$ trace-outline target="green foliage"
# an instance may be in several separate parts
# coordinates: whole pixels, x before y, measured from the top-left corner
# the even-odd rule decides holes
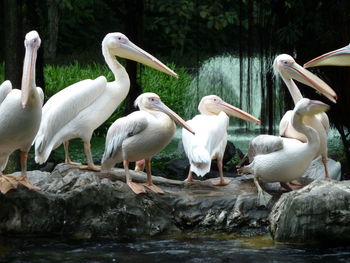
[[[85,79],[94,79],[100,76],[105,76],[108,81],[113,81],[114,77],[112,73],[107,66],[95,63],[85,65],[81,65],[76,60],[73,64],[60,66],[50,65],[46,65],[44,68],[44,75],[46,87],[45,90],[45,96],[47,99],[64,88],[70,85]]]
[[[184,68],[177,68],[176,70],[174,64],[169,66],[179,75],[178,79],[155,70],[148,67],[144,67],[141,76],[141,86],[144,92],[153,92],[159,95],[163,102],[169,107],[176,112],[181,116],[184,116],[185,100],[188,93],[189,86],[192,80],[192,76],[188,74]]]

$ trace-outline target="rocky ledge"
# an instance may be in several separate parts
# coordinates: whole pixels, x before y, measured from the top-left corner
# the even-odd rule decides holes
[[[0,195],[0,235],[26,235],[45,236],[60,235],[80,238],[101,237],[117,238],[121,237],[152,236],[162,234],[175,234],[181,232],[211,233],[216,232],[230,233],[247,236],[261,235],[270,232],[275,240],[281,242],[314,243],[334,241],[346,242],[350,241],[350,181],[321,180],[317,179],[300,190],[283,194],[278,184],[266,184],[265,187],[274,197],[270,202],[268,207],[257,207],[256,202],[257,193],[251,175],[226,178],[232,181],[228,186],[222,187],[213,186],[210,179],[191,184],[180,181],[154,176],[153,181],[165,191],[165,195],[158,195],[148,190],[145,194],[135,195],[125,183],[124,169],[115,169],[109,174],[80,170],[72,165],[58,164],[51,173],[38,171],[29,171],[29,179],[42,189],[38,191],[29,190],[21,186],[5,195]],[[301,181],[308,183],[316,176],[323,178],[323,166],[319,160],[315,160]],[[146,182],[145,173],[131,171],[134,182]],[[335,177],[340,175],[340,164],[333,161],[329,163]]]
[[[330,245],[339,243],[347,245],[350,240],[350,181],[316,180],[300,190],[287,193],[282,195],[278,202],[274,206],[269,217],[271,233],[275,240],[281,242],[314,244],[322,243]]]
[[[62,164],[58,164],[52,173],[37,171],[29,171],[29,179],[35,184],[42,188],[38,191],[29,190],[21,186],[5,195],[0,195],[0,234],[29,235],[59,235],[83,237],[87,238],[93,237],[151,236],[159,234],[169,234],[184,231],[220,231],[252,236],[268,232],[268,216],[271,208],[256,207],[256,190],[252,178],[244,176],[232,179],[230,185],[223,187],[212,186],[211,180],[191,184],[180,181],[166,179],[162,177],[154,177],[153,181],[165,191],[165,195],[159,195],[149,191],[145,194],[135,195],[125,183],[124,169],[115,169],[107,175],[89,171],[82,171],[73,166]],[[143,172],[131,172],[134,182],[145,182],[146,176]]]

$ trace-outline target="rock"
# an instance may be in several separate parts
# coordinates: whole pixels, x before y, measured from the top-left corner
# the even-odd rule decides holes
[[[318,179],[302,189],[282,195],[279,201],[275,204],[269,217],[271,233],[275,240],[279,242],[306,243],[322,243],[330,245],[333,242],[340,242],[347,244],[350,240],[350,181],[319,180]]]
[[[32,191],[21,186],[5,195],[0,195],[0,234],[31,235],[60,235],[90,238],[98,237],[147,236],[176,233],[182,231],[221,231],[227,233],[235,233],[249,236],[267,233],[269,208],[256,207],[256,190],[252,180],[246,177],[240,177],[233,180],[227,187],[216,187],[208,180],[193,184],[189,184],[182,181],[171,180],[160,177],[153,177],[154,183],[163,189],[167,194],[159,195],[147,190],[147,194],[135,195],[125,183],[125,175],[123,169],[114,169],[109,175],[90,171],[82,171],[73,166],[65,164],[58,164],[52,173],[37,171],[29,172],[29,179],[41,187],[41,191]],[[130,171],[135,182],[146,182],[145,173]]]

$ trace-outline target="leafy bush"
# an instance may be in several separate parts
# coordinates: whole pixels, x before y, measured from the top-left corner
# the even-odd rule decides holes
[[[173,65],[169,66],[179,75],[178,79],[148,67],[144,67],[144,69],[141,75],[141,86],[144,92],[153,92],[159,95],[162,100],[167,106],[173,110],[181,116],[184,117],[184,110],[186,107],[185,103],[185,99],[187,95],[190,84],[193,78],[192,76],[188,74],[184,68],[177,68]]]
[[[76,60],[73,64],[69,65],[63,65],[58,66],[54,65],[47,65],[44,67],[45,89],[45,96],[47,99],[64,88],[70,85],[85,79],[94,79],[102,75],[106,77],[108,81],[112,81],[114,78],[113,74],[106,65],[103,65],[95,63],[85,65],[81,65]]]

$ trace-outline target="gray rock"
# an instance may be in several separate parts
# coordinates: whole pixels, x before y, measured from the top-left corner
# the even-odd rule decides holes
[[[162,188],[167,194],[159,195],[147,190],[147,194],[135,195],[125,183],[124,169],[114,169],[110,174],[104,174],[88,171],[82,171],[73,166],[60,164],[50,173],[38,171],[29,172],[29,179],[41,187],[41,191],[32,191],[21,186],[5,195],[0,195],[0,234],[33,235],[51,235],[55,234],[87,238],[92,237],[151,236],[161,234],[168,234],[183,231],[220,231],[245,235],[254,235],[267,233],[269,208],[256,207],[256,189],[251,179],[242,177],[231,180],[230,185],[223,187],[213,186],[210,180],[192,184],[160,177],[153,177],[154,183]],[[134,182],[145,182],[146,178],[145,173],[131,171]]]
[[[332,242],[340,242],[345,244],[350,241],[350,181],[339,181],[320,180],[318,179],[302,189],[284,194],[274,206],[269,217],[271,233],[275,240],[279,242],[306,243],[319,243],[332,244]]]

